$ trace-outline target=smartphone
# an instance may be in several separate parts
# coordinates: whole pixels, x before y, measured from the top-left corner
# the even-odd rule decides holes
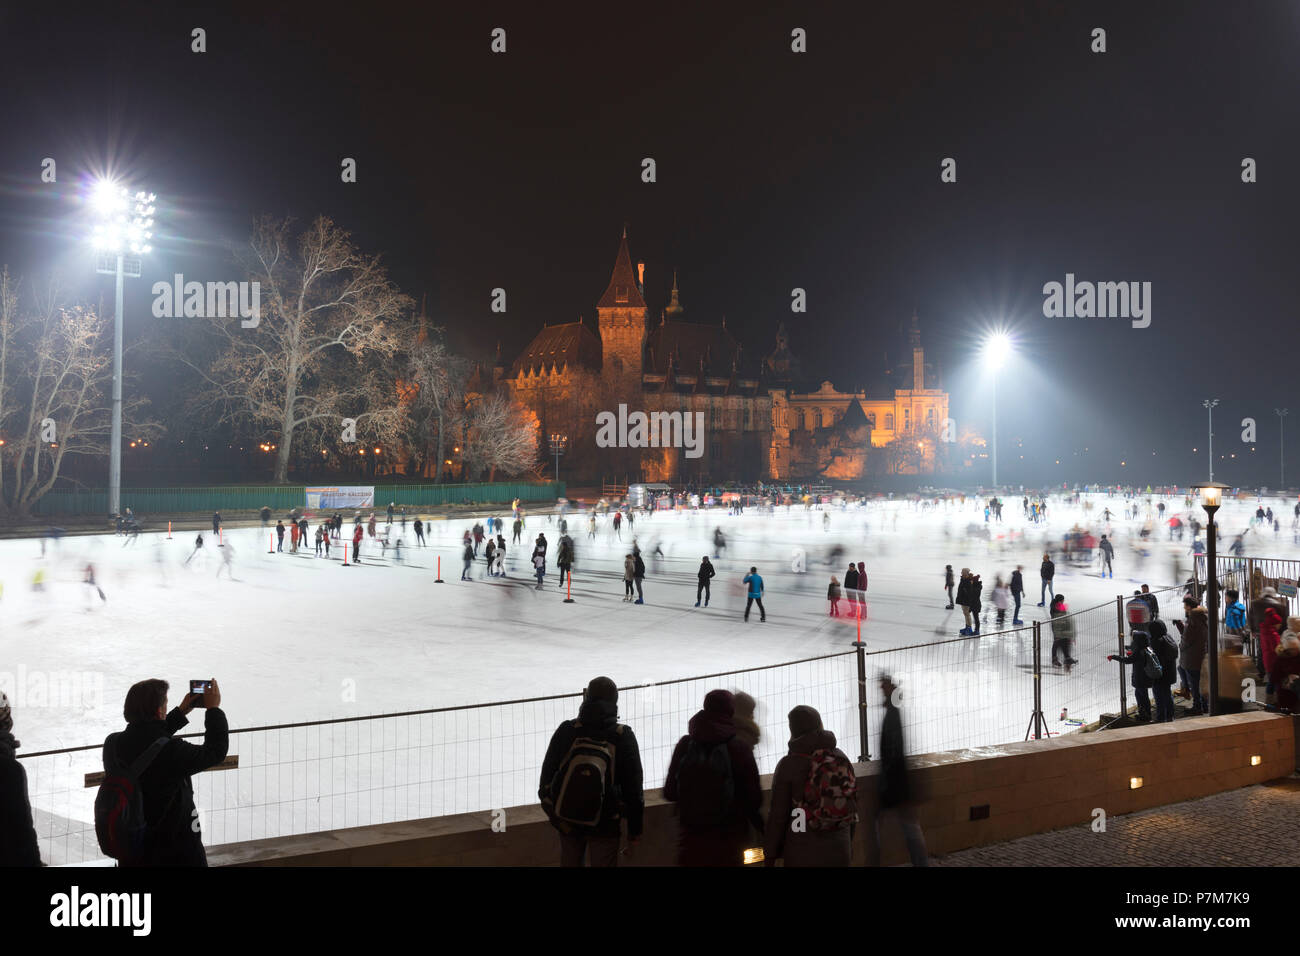
[[[200,708],[205,706],[202,699],[202,695],[208,691],[212,682],[211,678],[206,680],[190,680],[190,693],[198,696],[200,698],[195,702],[195,706]]]

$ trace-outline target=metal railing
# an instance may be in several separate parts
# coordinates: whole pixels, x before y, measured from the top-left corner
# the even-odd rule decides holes
[[[1000,744],[1078,729],[1060,718],[1092,722],[1118,707],[1127,710],[1125,669],[1105,658],[1123,648],[1123,596],[1113,601],[1066,615],[1073,626],[1072,668],[1053,668],[1050,649],[1061,619],[1015,629],[871,651],[859,643],[842,652],[799,660],[620,688],[619,715],[639,739],[646,788],[662,787],[674,747],[708,691],[719,687],[748,692],[758,703],[755,719],[762,733],[755,754],[761,774],[771,772],[787,749],[787,712],[798,703],[815,707],[849,756],[868,759],[885,713],[876,681],[888,672],[901,690],[900,705],[909,752],[920,753]],[[554,729],[577,713],[581,692],[471,705],[230,730],[230,750],[238,766],[195,775],[194,788],[204,842],[213,845],[528,804],[536,800],[542,761]],[[100,858],[93,827],[93,775],[101,770],[101,744],[18,755],[27,769],[30,796],[44,860],[51,863],[76,863]],[[1180,587],[1157,592],[1162,608],[1180,606]]]

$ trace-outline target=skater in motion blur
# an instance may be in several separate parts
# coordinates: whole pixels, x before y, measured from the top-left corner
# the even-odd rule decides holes
[[[196,542],[194,550],[184,563],[187,566],[194,557],[203,547],[204,542],[202,534],[200,532],[196,537]]]
[[[697,599],[694,606],[700,607],[701,596],[703,596],[704,607],[708,607],[710,596],[710,583],[716,572],[707,555],[702,558],[701,565],[697,573]]]
[[[953,610],[955,605],[954,598],[954,574],[952,565],[949,564],[945,566],[945,575],[944,588],[948,597],[948,603],[945,607],[946,610]]]
[[[1063,595],[1058,594],[1053,597],[1050,613],[1053,639],[1051,651],[1053,667],[1063,667],[1068,674],[1073,665],[1079,662],[1071,657],[1074,638],[1074,623],[1068,612],[1068,608]],[[1058,655],[1064,659],[1059,660]]]
[[[414,530],[417,541],[421,548],[425,547],[424,529],[424,525],[420,517],[417,517],[414,523]]]
[[[879,866],[882,823],[887,815],[895,819],[902,829],[912,866],[929,866],[923,833],[915,814],[909,781],[900,711],[894,702],[897,688],[889,674],[880,677],[880,688],[885,702],[885,716],[882,722],[880,745],[880,771],[877,777],[878,787],[878,807],[875,823],[875,836],[871,864]]]
[[[87,585],[88,592],[92,591],[97,593],[101,600],[106,604],[106,597],[103,591],[98,586],[95,579],[95,569],[93,563],[87,563],[83,576],[83,582]]]
[[[1102,534],[1099,546],[1101,558],[1101,563],[1102,577],[1109,577],[1113,578],[1113,569],[1112,564],[1114,553],[1114,549],[1106,534]]]
[[[720,527],[715,527],[714,536],[713,536],[715,551],[714,560],[720,559],[721,553],[726,547],[726,539]]]
[[[233,567],[232,562],[234,549],[233,544],[225,543],[217,545],[222,553],[222,562],[217,571],[216,576],[219,579],[223,570],[227,573],[228,577],[233,581]]]

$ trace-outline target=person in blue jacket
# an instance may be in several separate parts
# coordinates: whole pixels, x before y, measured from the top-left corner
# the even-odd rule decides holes
[[[762,596],[764,592],[764,585],[763,580],[757,572],[756,567],[751,567],[750,572],[744,577],[743,582],[749,586],[746,606],[743,620],[748,621],[752,605],[757,602],[760,612],[760,621],[766,621],[765,609],[762,600]]]

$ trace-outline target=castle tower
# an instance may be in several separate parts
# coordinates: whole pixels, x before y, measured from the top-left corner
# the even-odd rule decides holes
[[[597,305],[599,332],[602,345],[602,378],[630,392],[640,387],[647,330],[648,309],[638,283],[629,252],[625,228],[610,281]]]
[[[910,322],[909,337],[909,343],[912,350],[913,364],[912,390],[916,392],[924,389],[924,354],[921,343],[918,317],[915,310]]]

